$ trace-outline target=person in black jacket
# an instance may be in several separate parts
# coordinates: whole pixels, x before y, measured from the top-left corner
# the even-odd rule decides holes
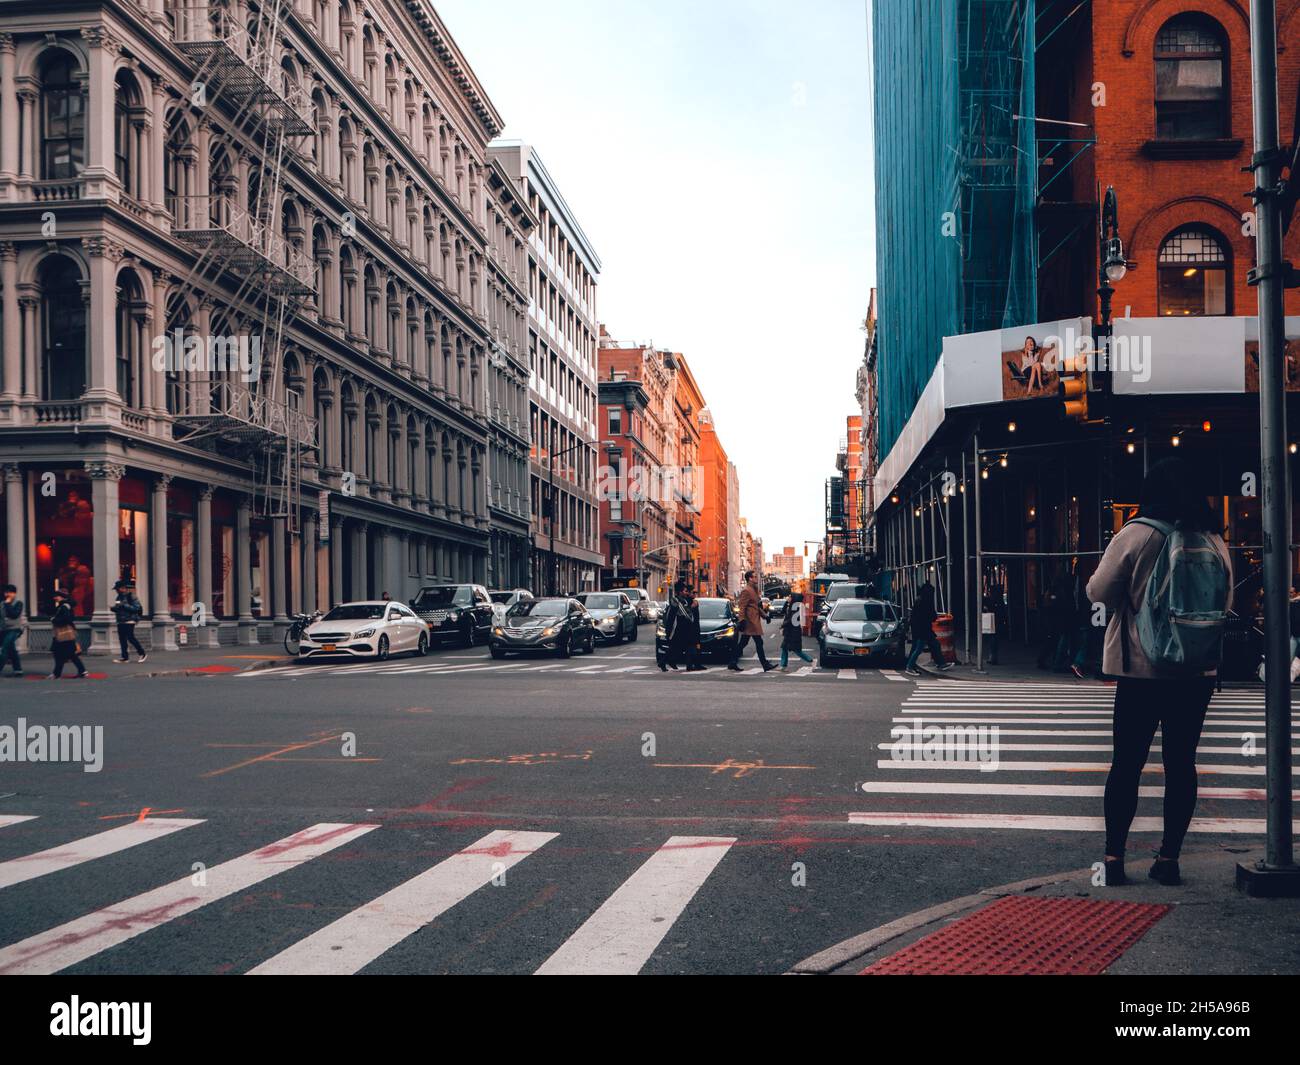
[[[910,623],[912,646],[904,671],[911,675],[920,675],[917,664],[922,648],[929,648],[934,665],[942,671],[951,668],[952,664],[946,662],[932,626],[936,616],[934,587],[927,580],[918,593],[911,612]]]
[[[812,664],[812,656],[803,650],[802,634],[802,626],[804,618],[804,595],[800,592],[792,592],[789,597],[781,626],[782,640],[779,668],[783,671],[787,670],[789,655],[792,653],[807,663]]]
[[[68,596],[65,592],[60,589],[54,592],[54,609],[51,616],[51,623],[54,636],[52,644],[52,651],[54,658],[54,670],[47,679],[60,679],[66,662],[72,662],[78,670],[76,677],[79,679],[87,677],[87,672],[78,654],[78,643],[76,637],[75,620]]]
[[[684,653],[687,660],[687,671],[704,671],[698,660],[699,651],[698,647],[700,631],[698,605],[686,581],[679,579],[675,584],[670,595],[667,613],[665,617],[665,631],[669,639],[665,664],[660,664],[661,671],[677,670]]]
[[[116,661],[124,663],[129,661],[129,645],[134,647],[138,654],[140,663],[146,661],[147,655],[134,633],[136,621],[143,615],[143,607],[135,594],[133,581],[123,579],[116,582],[113,589],[118,593],[112,610],[117,620],[117,631],[122,656]]]
[[[17,596],[17,589],[15,585],[9,584],[4,587],[3,599],[0,603],[0,650],[0,673],[7,662],[12,662],[14,677],[22,677],[24,673],[16,645],[24,630],[24,604]]]

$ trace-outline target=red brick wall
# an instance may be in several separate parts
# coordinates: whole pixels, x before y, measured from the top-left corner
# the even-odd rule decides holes
[[[1254,261],[1253,239],[1243,234],[1242,215],[1253,207],[1244,194],[1252,188],[1251,175],[1240,169],[1249,162],[1252,149],[1251,88],[1247,0],[1094,0],[1092,22],[1092,79],[1105,85],[1106,105],[1094,109],[1097,139],[1092,170],[1102,189],[1113,184],[1118,195],[1121,233],[1130,264],[1128,276],[1116,286],[1115,313],[1120,316],[1129,305],[1134,316],[1157,315],[1157,252],[1162,241],[1173,230],[1186,223],[1202,223],[1219,233],[1230,249],[1230,314],[1254,315],[1257,301],[1245,278]],[[1142,152],[1143,143],[1155,138],[1155,89],[1154,40],[1159,29],[1170,17],[1189,11],[1202,12],[1216,19],[1226,34],[1230,97],[1229,137],[1243,141],[1237,156],[1225,159],[1154,160]],[[1280,135],[1284,145],[1290,141],[1300,67],[1300,0],[1281,0],[1279,20]],[[1300,266],[1300,218],[1284,243],[1288,258]],[[1287,293],[1287,314],[1300,314],[1300,290]],[[1088,295],[1083,306],[1095,307],[1095,297]]]

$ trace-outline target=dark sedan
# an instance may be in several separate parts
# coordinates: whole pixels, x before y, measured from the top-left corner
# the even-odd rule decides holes
[[[734,657],[739,637],[739,628],[732,601],[721,598],[702,598],[697,600],[700,622],[700,659],[718,662],[730,662]],[[655,652],[657,665],[667,664],[668,639],[664,622],[660,621],[656,628]]]
[[[594,651],[596,632],[591,616],[579,600],[564,598],[546,598],[519,602],[508,611],[502,622],[493,626],[489,643],[490,655],[497,660],[512,652],[544,652],[567,658],[577,650],[589,654]]]

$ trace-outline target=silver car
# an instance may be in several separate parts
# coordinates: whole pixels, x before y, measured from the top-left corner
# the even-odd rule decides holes
[[[638,621],[636,612],[626,592],[618,591],[584,593],[578,597],[591,616],[595,626],[596,637],[599,641],[609,643],[621,643],[625,640],[636,641]]]
[[[819,637],[820,654],[819,665],[827,668],[837,659],[850,659],[864,663],[891,661],[898,665],[904,661],[905,637],[900,614],[894,604],[878,599],[861,599],[843,598],[835,602],[824,619]]]

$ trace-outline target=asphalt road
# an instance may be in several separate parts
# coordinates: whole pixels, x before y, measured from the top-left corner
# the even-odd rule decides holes
[[[544,659],[492,662],[481,647],[377,664],[317,664],[239,675],[29,684],[5,680],[2,725],[103,725],[104,766],[97,774],[72,764],[0,763],[0,817],[32,817],[0,827],[0,972],[141,973],[243,973],[252,969],[384,973],[522,973],[564,971],[779,973],[827,946],[910,912],[996,884],[1088,865],[1099,856],[1100,836],[1062,818],[1097,817],[1101,799],[1067,789],[1101,786],[1108,752],[1095,750],[1085,771],[923,772],[886,765],[892,719],[930,711],[1006,721],[1001,759],[1069,760],[1070,753],[1007,750],[1065,726],[1071,743],[1108,744],[1101,685],[1025,688],[975,696],[970,683],[904,678],[897,671],[813,669],[761,675],[749,652],[746,673],[661,674],[654,666],[650,627],[637,642],[560,662]],[[1261,819],[1262,802],[1244,795],[1202,802],[1201,815]],[[1064,793],[1025,795],[1016,788],[1062,783]],[[1024,814],[1049,820],[1028,830],[1009,824]],[[1139,816],[1158,814],[1158,799],[1144,797]],[[1006,795],[986,788],[1015,781]]]

